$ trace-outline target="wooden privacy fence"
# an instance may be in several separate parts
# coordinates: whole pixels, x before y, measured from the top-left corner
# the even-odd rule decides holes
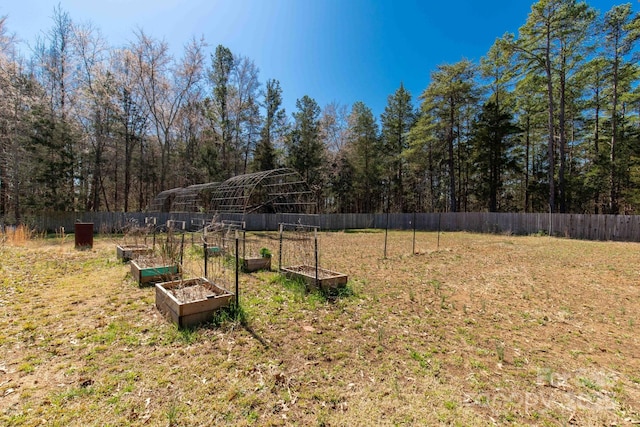
[[[617,215],[561,214],[537,213],[505,213],[467,212],[465,213],[429,213],[357,214],[323,214],[315,215],[293,214],[251,214],[246,216],[229,214],[220,215],[217,219],[242,220],[246,222],[246,229],[250,231],[276,231],[280,222],[316,225],[323,230],[365,229],[385,229],[410,230],[414,228],[421,231],[463,231],[483,233],[498,233],[524,235],[541,233],[561,237],[589,240],[640,241],[640,216]],[[166,224],[168,220],[185,221],[187,228],[209,222],[213,218],[213,214],[187,213],[131,213],[87,212],[85,213],[52,213],[33,218],[31,225],[42,231],[55,231],[64,226],[67,232],[73,232],[75,222],[92,222],[96,232],[120,232],[130,226],[144,226],[146,217],[155,217],[158,225]]]

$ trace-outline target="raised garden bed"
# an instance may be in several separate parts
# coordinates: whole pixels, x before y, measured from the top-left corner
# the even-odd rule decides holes
[[[255,258],[245,258],[242,262],[242,267],[243,271],[248,272],[253,272],[261,270],[271,270],[271,257],[257,257]]]
[[[157,260],[153,258],[141,258],[136,260],[131,260],[130,264],[132,277],[137,281],[139,285],[158,282],[164,282],[175,279],[180,277],[181,272],[178,263],[168,263],[161,260]]]
[[[122,262],[126,262],[137,258],[141,256],[148,255],[152,253],[152,249],[145,245],[117,245],[117,258],[121,260]]]
[[[208,257],[209,256],[220,256],[225,253],[224,249],[218,246],[207,246]]]
[[[318,283],[316,283],[316,270],[315,266],[305,265],[282,267],[281,272],[287,277],[293,279],[302,279],[309,287],[314,287],[318,286],[325,291],[337,288],[346,285],[348,279],[347,275],[318,267],[317,271],[318,275]]]
[[[232,293],[203,277],[190,279],[170,281],[156,284],[156,306],[160,312],[171,318],[174,323],[181,327],[190,327],[210,320],[215,312],[221,308],[229,306],[234,297]]]

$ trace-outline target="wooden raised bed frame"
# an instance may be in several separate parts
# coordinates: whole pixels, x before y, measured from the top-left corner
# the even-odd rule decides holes
[[[257,257],[255,258],[245,258],[242,262],[242,267],[243,271],[248,272],[253,272],[261,270],[271,270],[271,257]]]
[[[318,286],[325,291],[334,289],[345,286],[348,280],[348,276],[344,274],[318,267],[318,283],[316,283],[316,270],[315,266],[303,265],[297,266],[282,267],[280,270],[286,277],[293,279],[301,279],[310,287],[314,287]]]
[[[152,249],[147,246],[148,245],[139,244],[137,245],[117,245],[117,258],[125,262],[129,261],[143,255],[148,255],[152,253]]]
[[[178,264],[166,264],[158,263],[158,265],[148,266],[148,267],[140,263],[136,260],[131,260],[130,264],[131,268],[131,273],[134,279],[141,285],[158,282],[164,282],[175,279],[180,277],[181,274],[180,269]]]
[[[180,327],[190,327],[211,320],[216,310],[230,305],[234,298],[234,294],[218,286],[204,277],[190,279],[170,281],[156,284],[156,307]]]

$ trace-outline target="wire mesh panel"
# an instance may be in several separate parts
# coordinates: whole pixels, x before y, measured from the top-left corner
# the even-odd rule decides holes
[[[318,227],[309,225],[299,224],[292,224],[280,223],[279,228],[279,268],[305,265],[315,268],[319,260],[318,247]]]
[[[241,254],[243,258],[250,258],[270,256],[275,253],[278,248],[278,239],[275,235],[264,233],[255,233],[245,232],[244,237],[244,245],[241,249]]]
[[[151,203],[149,209],[150,212],[163,212],[167,213],[171,211],[172,206],[173,202],[177,196],[182,190],[182,188],[175,188],[173,189],[165,190],[157,194]]]
[[[244,239],[244,223],[236,221],[218,221],[214,218],[210,224],[203,229],[202,239],[207,246],[210,255],[222,255],[236,249],[230,247],[231,243],[235,244],[234,240],[237,234],[240,239]]]
[[[236,250],[231,250],[226,253],[209,257],[205,241],[203,243],[204,255],[197,264],[203,268],[199,272],[192,258],[182,263],[182,253],[185,234],[181,234],[181,266],[185,275],[170,281],[164,281],[156,285],[156,307],[181,327],[189,327],[211,320],[215,312],[238,301],[237,261]],[[230,249],[235,247],[229,244]]]
[[[223,182],[214,190],[211,203],[213,210],[219,213],[314,213],[315,209],[312,194],[305,180],[294,169],[283,168],[235,176]]]
[[[235,249],[223,255],[217,256],[205,256],[205,272],[204,276],[209,280],[219,286],[232,292],[235,288],[236,266],[236,260]]]
[[[185,235],[183,233],[177,232],[173,229],[169,228],[166,233],[157,236],[154,243],[155,247],[154,248],[157,254],[164,259],[173,263],[181,264],[183,260]]]
[[[171,206],[170,212],[183,212],[202,213],[211,211],[211,198],[215,189],[221,184],[217,182],[208,183],[193,185],[179,189],[178,190]]]
[[[307,183],[298,172],[289,168],[280,168],[271,170],[235,176],[221,183],[214,182],[161,191],[154,199],[149,206],[149,212],[172,213],[211,213],[209,212],[246,214],[253,213],[315,213],[316,207],[312,192]]]
[[[131,273],[135,280],[140,284],[168,281],[181,276],[184,251],[184,234],[178,234],[169,229],[167,233],[159,234],[154,233],[152,237],[152,245],[149,250],[139,253],[135,259],[131,259]]]
[[[138,245],[147,244],[147,239],[150,234],[153,230],[149,228],[144,224],[142,224],[135,218],[128,218],[125,225],[122,230],[123,236],[123,245]]]
[[[125,226],[122,228],[123,236],[122,240],[117,244],[116,249],[117,258],[124,262],[139,258],[141,256],[151,254],[153,250],[150,245],[151,239],[151,229],[142,224],[135,218],[129,218],[126,222]]]
[[[221,287],[237,294],[238,280],[238,270],[240,267],[240,260],[239,256],[241,236],[240,230],[236,227],[218,223],[218,227],[205,236],[203,234],[204,262],[204,277]]]
[[[231,255],[235,254],[235,240],[238,239],[238,254],[240,266],[245,272],[251,272],[261,270],[270,270],[272,254],[277,245],[277,240],[272,236],[268,236],[263,233],[259,235],[253,234],[248,234],[245,229],[246,223],[242,221],[232,220],[226,220],[218,221],[214,220],[206,228],[203,232],[203,240],[206,244],[208,253],[213,256],[224,255]]]
[[[255,234],[245,232],[240,242],[240,251],[242,270],[249,273],[261,270],[271,270],[272,262],[272,255],[275,251],[278,245],[278,240],[276,236],[264,233]]]
[[[320,266],[319,233],[319,226],[281,223],[279,227],[279,271],[288,277],[305,282],[309,286],[331,292],[337,288],[345,286],[347,282],[347,276],[327,269]]]

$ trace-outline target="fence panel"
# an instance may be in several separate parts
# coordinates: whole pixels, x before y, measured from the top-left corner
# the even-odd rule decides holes
[[[572,214],[464,212],[465,213],[444,213],[340,214],[325,214],[315,215],[293,214],[268,214],[224,215],[221,219],[244,220],[248,231],[276,231],[280,222],[295,224],[316,225],[325,230],[360,229],[367,228],[409,230],[415,228],[421,231],[464,231],[484,233],[502,233],[523,235],[541,233],[570,238],[592,240],[640,241],[640,216]],[[119,232],[133,224],[144,226],[146,217],[155,216],[158,225],[166,224],[167,220],[185,221],[189,225],[194,218],[200,221],[210,222],[214,215],[199,213],[150,213],[138,212],[134,213],[108,212],[66,213],[54,212],[35,217],[33,226],[41,231],[59,231],[62,226],[66,232],[73,232],[75,222],[93,222],[96,232],[110,233]]]

